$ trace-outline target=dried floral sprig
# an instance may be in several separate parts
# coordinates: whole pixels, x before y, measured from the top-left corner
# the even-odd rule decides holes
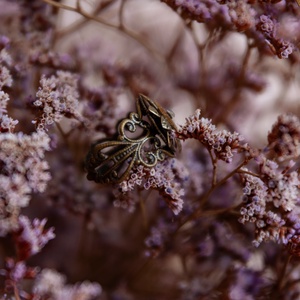
[[[23,281],[27,280],[31,280],[35,278],[39,271],[39,268],[30,267],[26,265],[25,261],[17,261],[12,258],[7,258],[6,261],[5,268],[0,270],[0,275],[4,278],[5,282],[5,286],[4,291],[1,295],[8,297],[13,295],[15,299],[28,299],[29,294],[21,288]]]
[[[5,132],[9,132],[11,133],[14,131],[15,127],[18,123],[18,120],[15,120],[7,115],[7,111],[6,106],[7,108],[7,102],[9,101],[9,97],[8,94],[2,91],[0,91],[0,131],[1,133]]]
[[[0,36],[1,81],[0,96],[0,196],[2,217],[0,224],[2,260],[8,264],[1,269],[0,297],[17,300],[58,298],[71,299],[111,298],[134,299],[207,299],[221,297],[231,299],[255,299],[278,298],[285,300],[298,299],[300,294],[299,271],[299,114],[297,98],[298,87],[293,81],[299,77],[300,10],[295,1],[265,0],[258,1],[204,0],[127,1],[123,0],[75,1],[69,5],[64,2],[49,0],[1,0],[0,5]],[[177,117],[185,118],[190,108],[201,107],[201,112],[212,120],[193,115],[177,132],[163,132],[163,138],[183,137],[184,142],[182,155],[178,159],[159,162],[155,168],[133,168],[125,182],[114,186],[100,186],[86,180],[82,161],[92,137],[106,137],[114,134],[116,122],[127,113],[132,97],[140,92],[158,97],[164,107],[174,107]],[[49,134],[50,141],[34,131],[32,111],[37,117],[37,125],[45,117],[50,122],[38,127]],[[266,146],[264,125],[275,115],[281,115],[269,133]],[[137,200],[142,208],[131,214],[112,208],[112,199],[115,205],[134,209]],[[56,82],[61,71],[74,79],[74,84]],[[41,247],[54,235],[51,229],[54,224],[57,237],[47,250]],[[84,284],[70,285],[55,269],[62,269],[72,283],[83,280]],[[72,10],[79,19],[71,24],[64,10]],[[34,264],[53,268],[39,272],[28,267]],[[243,142],[241,134],[256,147],[263,148],[255,150]],[[99,284],[90,284],[90,279],[103,285],[104,294],[99,294]],[[31,221],[23,214],[40,217],[40,221]],[[44,162],[45,169],[37,170],[37,161]],[[53,75],[56,87],[46,86]],[[19,260],[30,256],[39,251],[29,262]],[[44,103],[38,107],[32,104],[39,100]],[[43,218],[50,219],[49,230]],[[47,144],[52,151],[45,156]],[[36,147],[37,139],[45,144]]]
[[[300,255],[300,237],[299,235],[295,235],[288,241],[287,248],[288,250],[291,255],[295,257],[299,257]]]
[[[177,133],[178,138],[183,140],[190,139],[195,139],[201,142],[210,152],[214,153],[215,157],[228,163],[231,163],[233,159],[234,153],[245,152],[248,148],[248,144],[241,142],[245,139],[237,132],[231,133],[225,130],[218,131],[215,125],[213,125],[211,120],[201,117],[201,112],[198,108],[193,116],[186,118],[185,124],[180,126]]]
[[[243,200],[244,203],[240,211],[242,216],[239,220],[242,224],[250,222],[255,224],[255,233],[256,237],[253,243],[257,247],[264,241],[273,241],[280,243],[287,244],[292,237],[298,233],[299,220],[297,220],[299,199],[300,199],[299,190],[300,179],[298,173],[294,171],[286,173],[280,172],[276,163],[267,159],[261,155],[258,159],[260,173],[256,177],[247,173],[247,169],[242,170],[245,174],[241,173],[241,177],[244,185],[243,191],[244,195]]]
[[[40,83],[41,86],[36,94],[36,99],[33,103],[34,106],[38,108],[41,112],[41,116],[37,120],[37,130],[45,130],[47,126],[51,125],[55,122],[60,122],[63,116],[68,117],[72,117],[78,120],[82,119],[81,118],[78,112],[79,105],[78,100],[79,95],[77,89],[77,85],[78,77],[75,75],[68,72],[62,71],[57,71],[56,75],[52,75],[51,77],[42,76]]]
[[[33,296],[25,286],[24,282],[30,280],[34,280],[39,272],[40,271],[38,267],[29,267],[26,262],[26,260],[40,251],[47,244],[49,240],[53,239],[55,236],[53,232],[54,228],[51,228],[45,231],[44,227],[46,223],[46,219],[41,220],[35,219],[31,222],[28,217],[21,215],[18,218],[18,228],[13,233],[17,256],[16,258],[6,258],[6,263],[4,268],[0,270],[0,274],[4,279],[4,294],[8,297],[13,294],[16,299],[32,299]]]
[[[5,92],[3,90],[4,87],[11,87],[13,82],[12,77],[8,68],[12,66],[12,59],[7,50],[9,46],[9,39],[2,35],[0,45],[0,132],[13,132],[15,127],[18,123],[18,121],[11,118],[7,113],[7,106],[9,99],[9,95]]]
[[[269,6],[262,1],[246,3],[243,1],[215,1],[207,0],[199,2],[198,0],[161,0],[177,11],[185,20],[194,20],[200,23],[204,23],[209,26],[214,27],[218,25],[227,30],[242,32],[249,40],[255,38],[256,46],[260,49],[262,43],[270,47],[273,53],[280,58],[288,58],[297,48],[297,44],[292,42],[293,38],[287,31],[283,37],[279,33],[280,17],[282,13],[282,6],[273,6],[271,10]],[[260,32],[264,37],[264,41],[261,40]]]
[[[33,291],[36,298],[48,298],[52,299],[79,300],[86,300],[93,299],[101,294],[102,289],[100,285],[96,283],[92,283],[88,281],[86,281],[72,285],[66,284],[66,277],[54,270],[48,269],[43,269],[34,282]]]
[[[27,206],[30,200],[30,194],[34,192],[41,192],[45,191],[46,186],[51,177],[49,171],[49,166],[46,160],[44,160],[45,152],[50,150],[50,139],[48,135],[41,131],[30,135],[19,133],[15,134],[9,133],[4,133],[0,134],[0,143],[1,147],[0,156],[0,194],[1,202],[0,235],[2,236],[14,229],[18,228],[18,216],[20,208]]]
[[[157,190],[172,211],[176,216],[182,210],[184,193],[183,184],[188,178],[188,172],[182,164],[177,159],[171,158],[173,159],[167,159],[159,163],[153,168],[145,167],[141,165],[133,167],[128,179],[121,182],[119,191],[115,194],[116,198],[120,198],[114,202],[115,206],[132,207],[132,201],[133,197],[131,192],[136,188],[142,188],[146,190]],[[127,204],[131,203],[131,205]]]
[[[122,111],[121,107],[118,104],[118,98],[122,93],[122,89],[109,86],[105,86],[100,88],[94,89],[89,88],[81,85],[81,94],[88,100],[84,103],[83,108],[82,115],[85,122],[85,126],[90,134],[94,134],[101,133],[102,135],[109,136],[113,135],[115,132],[115,125],[118,119],[120,119],[120,114]]]
[[[51,240],[55,237],[54,228],[52,227],[48,229],[44,228],[46,224],[47,220],[46,219],[40,220],[36,218],[31,222],[28,217],[23,215],[19,215],[19,228],[13,234],[15,241],[16,249],[19,260],[27,260],[31,256],[41,251],[42,248]]]
[[[287,159],[297,159],[300,154],[300,119],[296,116],[291,114],[279,115],[277,122],[273,126],[271,130],[268,135],[268,143],[269,141],[268,149],[277,157],[280,162]]]
[[[2,42],[0,45],[0,89],[2,90],[4,86],[9,87],[13,86],[12,85],[13,81],[12,77],[8,68],[11,67],[12,63],[12,59],[10,55],[7,50],[7,49],[9,45],[9,39],[4,36],[1,37]]]
[[[275,54],[280,58],[288,58],[293,52],[296,48],[294,44],[280,37],[279,38],[277,33],[278,29],[278,23],[273,21],[272,18],[266,15],[261,15],[258,22],[257,27],[263,34],[265,36],[266,40]]]

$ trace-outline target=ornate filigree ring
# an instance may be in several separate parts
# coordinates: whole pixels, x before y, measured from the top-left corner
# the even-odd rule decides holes
[[[180,143],[178,139],[174,137],[174,133],[176,126],[172,119],[174,115],[163,108],[156,102],[151,100],[145,96],[140,94],[137,99],[136,104],[137,112],[130,113],[128,118],[123,119],[117,126],[118,135],[115,141],[107,139],[98,141],[92,145],[87,155],[85,163],[86,169],[88,173],[87,178],[99,183],[119,183],[127,178],[132,168],[135,164],[141,164],[147,167],[154,167],[160,161],[164,160],[167,155],[173,157],[178,149],[180,149]]]

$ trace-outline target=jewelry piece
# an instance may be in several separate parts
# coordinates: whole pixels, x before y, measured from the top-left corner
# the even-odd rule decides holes
[[[137,100],[136,106],[139,116],[147,116],[151,124],[155,129],[156,133],[158,134],[165,144],[167,148],[171,151],[173,155],[179,150],[181,150],[181,145],[179,140],[175,138],[171,131],[178,129],[172,119],[174,117],[174,113],[161,107],[158,103],[141,94],[140,94]]]
[[[128,118],[123,119],[117,126],[118,135],[115,141],[106,139],[98,141],[92,145],[87,155],[85,163],[86,169],[88,173],[87,179],[100,183],[119,183],[127,178],[132,168],[135,164],[141,164],[147,167],[154,167],[158,161],[163,161],[167,155],[173,157],[178,149],[182,149],[179,140],[175,138],[172,131],[176,130],[176,126],[172,119],[174,115],[160,106],[160,105],[143,95],[139,95],[136,102],[137,113],[131,112]]]

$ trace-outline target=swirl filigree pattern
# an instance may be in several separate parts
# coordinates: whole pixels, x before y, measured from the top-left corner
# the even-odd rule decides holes
[[[92,145],[86,159],[85,165],[88,172],[87,179],[100,183],[118,183],[126,179],[130,172],[134,164],[141,164],[147,167],[154,167],[158,161],[163,161],[166,156],[173,156],[180,145],[178,139],[171,139],[171,131],[177,128],[172,120],[172,116],[156,103],[143,95],[139,95],[136,103],[137,109],[137,113],[131,112],[128,118],[123,119],[119,124],[117,128],[118,136],[116,140],[102,140],[98,141]]]

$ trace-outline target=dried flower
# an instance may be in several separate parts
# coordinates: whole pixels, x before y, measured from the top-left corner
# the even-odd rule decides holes
[[[145,253],[146,256],[150,256],[151,255],[153,257],[157,256],[162,250],[164,246],[165,242],[165,241],[167,238],[167,233],[169,233],[165,230],[163,230],[162,226],[158,226],[156,227],[152,227],[151,230],[150,234],[145,240],[145,244],[148,249],[147,250]]]
[[[7,258],[6,261],[5,268],[0,270],[1,277],[2,276],[4,276],[5,280],[5,292],[9,294],[15,294],[17,290],[21,285],[24,279],[34,279],[38,272],[38,268],[28,267],[24,261],[15,261],[15,260],[11,258]]]
[[[216,22],[216,19],[223,24],[228,26],[230,23],[230,18],[229,14],[228,7],[221,5],[216,1],[208,0],[203,1],[195,0],[162,0],[166,3],[172,7],[180,12],[183,18],[189,18],[195,20],[199,22],[209,22],[207,23]]]
[[[11,66],[12,62],[12,60],[5,47],[0,52],[0,133],[3,132],[13,132],[14,129],[18,121],[13,119],[7,115],[7,106],[9,99],[9,95],[1,89],[5,87],[11,87],[12,85],[12,78],[10,72],[6,67],[7,66]],[[8,41],[5,43],[7,47],[8,43]]]
[[[158,190],[160,194],[174,213],[176,216],[182,209],[183,205],[183,201],[182,196],[184,195],[184,191],[181,186],[180,181],[187,180],[188,173],[184,166],[175,159],[167,159],[160,163],[159,163],[153,168],[144,167],[143,165],[139,165],[132,169],[129,179],[124,181],[120,183],[120,194],[127,195],[126,199],[131,199],[133,198],[126,193],[133,191],[136,186],[142,186],[146,190],[151,189]]]
[[[101,294],[101,285],[87,281],[73,285],[65,285],[66,280],[65,276],[53,270],[49,269],[44,269],[38,276],[34,284],[33,291],[36,297],[49,297],[56,300],[86,300],[91,299]]]
[[[63,116],[70,117],[80,119],[80,116],[78,112],[78,99],[79,95],[77,89],[77,83],[78,77],[75,75],[68,72],[61,71],[57,71],[56,75],[48,78],[46,76],[42,76],[40,83],[41,86],[36,94],[36,99],[33,103],[34,106],[39,108],[42,112],[41,116],[38,120],[38,130],[44,130],[46,125],[47,126],[51,125],[55,122],[59,122]]]
[[[279,115],[277,122],[273,125],[272,129],[268,135],[269,149],[277,156],[279,161],[282,161],[289,158],[295,158],[299,157],[300,153],[300,121],[298,117],[291,114]]]
[[[256,238],[253,242],[256,247],[263,241],[275,241],[279,243],[287,244],[297,231],[297,223],[290,217],[289,212],[293,211],[299,200],[299,191],[298,187],[300,183],[300,178],[296,171],[285,174],[278,172],[277,168],[277,164],[266,159],[262,159],[260,166],[260,170],[261,174],[260,178],[248,174],[245,168],[245,174],[241,174],[244,186],[243,191],[244,195],[243,198],[244,204],[240,211],[242,217],[238,220],[242,223],[250,222],[255,224],[256,230]]]
[[[4,86],[10,87],[12,84],[12,78],[8,69],[4,66],[3,65],[1,59],[1,52],[0,55],[0,87],[1,91]]]
[[[258,22],[257,27],[263,34],[270,46],[274,53],[280,58],[287,58],[292,54],[296,47],[295,47],[293,43],[292,43],[286,39],[282,38],[278,33],[278,23],[275,21],[269,16],[265,15],[261,15]]]
[[[50,138],[43,132],[39,132],[28,135],[21,133],[14,134],[10,133],[4,133],[0,134],[0,143],[1,147],[0,156],[0,198],[1,200],[0,235],[4,235],[9,231],[18,227],[17,223],[16,215],[18,215],[19,209],[28,205],[30,198],[30,193],[35,192],[42,192],[45,190],[47,183],[50,179],[50,175],[48,171],[49,167],[48,163],[44,159],[44,155],[45,151],[50,150],[49,146]]]
[[[257,25],[261,27],[260,28],[267,36],[272,37],[274,36],[274,31],[276,27],[274,23],[271,18],[266,15],[261,15],[259,19],[260,21],[259,25]]]
[[[217,131],[215,125],[212,124],[211,120],[201,117],[200,116],[200,110],[198,109],[195,114],[187,118],[185,124],[181,126],[178,131],[178,138],[183,140],[190,139],[195,139],[201,142],[208,150],[213,152],[217,158],[231,164],[233,157],[234,153],[247,150],[247,144],[242,144],[243,138],[238,132],[231,133],[225,130]]]
[[[40,220],[36,218],[31,222],[26,216],[20,215],[19,218],[19,228],[14,234],[14,239],[15,237],[18,252],[18,256],[20,260],[24,260],[33,255],[41,251],[42,248],[47,244],[49,240],[53,239],[55,236],[53,227],[47,230],[44,227],[47,221],[46,219]]]
[[[298,257],[300,256],[300,237],[299,235],[295,235],[288,241],[287,248],[288,250],[291,255]]]
[[[229,12],[230,17],[232,22],[235,26],[238,31],[244,31],[253,28],[255,24],[255,18],[256,12],[255,10],[251,8],[250,4],[249,4],[244,1],[239,0],[235,1],[232,1],[228,2]]]
[[[107,86],[104,87],[91,89],[87,87],[82,87],[83,91],[82,92],[87,99],[90,99],[84,105],[82,114],[85,119],[86,127],[93,132],[100,132],[106,135],[111,135],[115,133],[116,127],[116,123],[119,116],[122,111],[118,103],[118,98],[121,92],[118,88]]]
[[[299,103],[297,97],[300,87],[294,82],[300,75],[300,9],[296,1],[270,0],[249,1],[235,0],[88,1],[80,1],[2,0],[0,4],[0,201],[1,271],[0,298],[25,300],[94,299],[178,299],[182,300],[207,299],[300,299],[300,289],[298,260],[300,252]],[[150,106],[147,115],[154,118],[152,124],[162,126],[161,136],[169,143],[178,138],[185,140],[181,153],[150,168],[134,165],[126,180],[117,185],[101,185],[85,180],[84,157],[92,140],[109,137],[120,142],[122,135],[115,126],[134,106],[133,98],[140,93],[149,95],[176,112],[175,123],[185,119],[176,131],[166,131],[164,121]],[[147,131],[143,123],[136,133],[128,132],[131,137],[143,136]],[[153,138],[143,149],[155,148],[160,147]],[[280,115],[271,130],[267,124],[275,115]],[[117,210],[111,205],[112,201],[128,211]],[[66,9],[75,12],[76,19],[70,18]],[[47,248],[43,246],[54,237],[54,225],[56,237]],[[112,170],[115,161],[111,161],[105,166]],[[188,118],[188,113],[199,107],[197,111]],[[252,144],[245,144],[241,134]],[[56,271],[63,270],[67,277]],[[269,130],[268,143],[265,134]]]
[[[8,94],[2,91],[0,91],[0,132],[13,132],[15,127],[18,123],[18,120],[14,120],[10,117],[7,114],[7,102],[9,101],[9,97]]]

